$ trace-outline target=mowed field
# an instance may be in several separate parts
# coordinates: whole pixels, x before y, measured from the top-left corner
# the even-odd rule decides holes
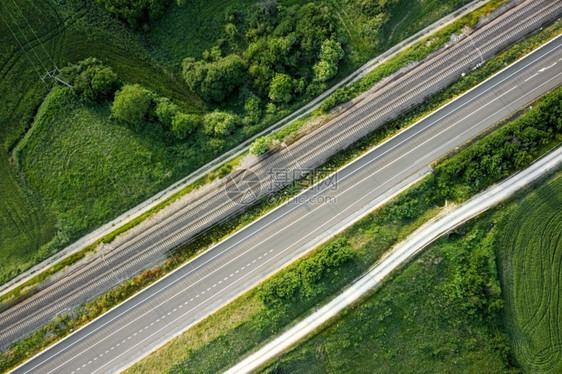
[[[523,200],[506,216],[497,245],[502,273],[502,283],[505,302],[505,324],[510,336],[516,362],[528,373],[562,373],[562,367],[562,174],[556,178],[541,186]]]
[[[0,256],[3,260],[0,269],[0,284],[67,245],[82,235],[109,220],[203,164],[217,154],[195,139],[182,142],[161,139],[120,126],[111,119],[109,105],[84,107],[73,98],[51,94],[47,103],[43,103],[55,83],[51,80],[42,81],[47,71],[94,56],[110,66],[124,83],[138,83],[160,96],[170,98],[186,112],[197,113],[213,110],[192,92],[181,77],[181,59],[189,56],[200,57],[202,52],[214,45],[223,37],[229,13],[254,5],[254,0],[209,1],[195,0],[180,8],[174,1],[164,16],[145,30],[133,30],[110,15],[93,0],[5,0],[0,5],[0,102]],[[347,0],[325,0],[323,4],[338,15],[338,34],[349,46],[349,53],[342,65],[341,74],[348,72],[388,47],[464,4],[467,0],[435,1],[397,0],[375,44],[363,31],[369,17],[361,13],[356,1]],[[251,134],[242,132],[230,138],[227,147],[234,145]],[[304,0],[279,1],[280,6],[299,6],[309,2]],[[41,106],[54,109],[52,113],[37,114]],[[252,129],[253,134],[268,124],[263,123]],[[236,106],[235,100],[228,103],[230,109]]]

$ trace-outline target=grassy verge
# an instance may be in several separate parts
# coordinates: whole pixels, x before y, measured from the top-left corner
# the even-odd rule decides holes
[[[441,208],[446,198],[461,202],[512,172],[524,167],[539,155],[562,141],[562,129],[557,120],[562,112],[562,88],[547,95],[535,106],[510,123],[435,166],[435,173],[305,257],[286,268],[190,329],[180,337],[129,369],[129,373],[169,372],[174,373],[213,373],[235,363],[243,355],[280,332],[288,325],[328,298],[366,270],[401,238],[418,227]],[[457,283],[448,296],[455,297],[454,302],[463,301],[469,314],[476,309],[486,318],[495,318],[498,293],[472,295],[473,287],[496,290],[491,283],[494,273],[488,277],[476,278],[470,284],[456,278]],[[477,272],[480,262],[486,264],[491,254],[483,249],[473,264],[468,265],[461,259],[456,259],[456,266],[464,266],[463,271]],[[509,146],[524,140],[528,146],[516,150]],[[505,350],[505,344],[496,342],[491,345],[491,355],[495,348]],[[529,142],[525,134],[543,133]],[[487,162],[491,157],[499,161],[493,168]],[[504,354],[498,364],[509,365],[505,358]],[[483,364],[487,358],[483,355],[479,364]],[[439,345],[426,347],[436,350]],[[473,343],[472,352],[479,347]],[[524,160],[521,164],[513,160]],[[464,317],[455,321],[462,322]],[[473,326],[477,327],[478,319]]]
[[[524,191],[485,215],[461,227],[432,245],[373,294],[344,312],[318,333],[262,369],[261,373],[324,373],[373,371],[384,373],[432,372],[505,373],[527,372],[532,373],[559,373],[562,367],[559,347],[562,336],[559,320],[562,310],[559,303],[560,263],[560,233],[562,226],[562,216],[558,208],[562,197],[562,172]]]
[[[484,79],[503,67],[505,61],[513,61],[561,32],[562,22],[558,22],[535,35],[513,46],[490,61],[478,70],[472,72],[425,104],[421,107],[390,123],[346,150],[332,157],[324,166],[319,173],[325,172],[343,165],[394,133],[399,129],[409,125],[460,93]],[[83,316],[78,318],[82,324],[125,299],[142,288],[183,263],[197,253],[249,223],[308,186],[311,180],[318,180],[321,174],[295,183],[279,193],[272,199],[263,200],[242,215],[201,234],[194,241],[179,249],[176,254],[161,267],[146,272],[141,275],[142,283],[135,279],[120,287],[126,288],[128,292],[121,292],[119,286],[115,292],[120,297],[112,297],[104,300],[102,308],[93,307],[97,312],[93,313],[80,311],[76,314]],[[58,339],[68,333],[70,327],[61,325],[59,334],[46,333],[54,328],[52,324],[33,335],[30,339],[35,342],[32,348],[24,342],[15,346],[12,350],[20,353],[10,362],[19,362],[33,352],[47,346]],[[462,196],[461,192],[456,192],[451,194],[452,198]],[[27,355],[21,351],[23,346],[29,348]],[[99,300],[95,300],[90,304],[95,306]],[[481,183],[478,188],[482,187]]]

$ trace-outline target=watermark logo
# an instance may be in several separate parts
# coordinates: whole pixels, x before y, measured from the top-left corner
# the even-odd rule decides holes
[[[266,182],[262,184],[258,176],[253,172],[247,169],[242,170],[234,175],[230,174],[227,178],[225,185],[226,192],[229,199],[237,204],[248,205],[254,203],[260,196],[263,191],[268,196],[269,203],[278,203],[285,202],[289,204],[332,204],[336,203],[336,198],[331,192],[337,190],[338,180],[338,174],[329,169],[295,168],[297,169],[279,168],[269,169]],[[287,195],[283,192],[285,187],[289,186],[293,183],[307,191],[305,194],[300,194],[287,200]]]
[[[243,205],[247,205],[256,201],[260,194],[261,190],[261,184],[257,175],[248,169],[245,169],[233,176],[233,173],[229,174],[226,183],[226,193],[229,199],[234,202]]]

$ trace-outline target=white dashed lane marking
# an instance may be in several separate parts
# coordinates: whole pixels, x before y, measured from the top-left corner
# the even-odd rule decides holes
[[[107,350],[105,352],[106,355],[111,350],[113,350],[117,347],[136,336],[140,333],[157,323],[166,318],[166,316],[170,316],[172,312],[176,312],[179,308],[180,309],[185,305],[197,298],[219,285],[231,278],[236,274],[238,274],[252,264],[266,256],[274,250],[271,250],[267,253],[265,253],[239,269],[232,273],[228,276],[214,284],[205,291],[201,291],[201,293],[196,295],[188,301],[186,301],[182,304],[175,308],[170,312],[164,315],[147,325],[142,329],[130,336],[126,339]],[[96,356],[86,364],[82,364],[82,369],[93,362],[99,358]],[[104,354],[102,353],[98,356],[101,358]],[[79,366],[76,371],[80,370]]]

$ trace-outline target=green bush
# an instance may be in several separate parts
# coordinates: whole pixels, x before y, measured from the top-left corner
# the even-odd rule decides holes
[[[269,148],[269,147],[271,140],[263,136],[258,138],[250,145],[249,150],[250,153],[256,155],[261,155],[265,153]]]
[[[180,112],[175,115],[172,120],[171,129],[174,135],[179,139],[185,139],[190,134],[191,134],[198,128],[202,121],[200,116],[195,114],[186,114]]]
[[[244,82],[246,74],[246,67],[244,62],[238,55],[232,54],[222,58],[210,53],[212,61],[208,62],[202,61],[197,61],[192,58],[186,58],[183,62],[183,75],[190,88],[205,99],[220,103],[236,88]]]
[[[172,102],[167,98],[157,98],[156,103],[155,113],[162,126],[166,129],[172,128],[172,122],[174,117],[180,112],[180,108]]]
[[[319,283],[325,275],[333,271],[336,276],[337,268],[355,257],[355,253],[345,237],[340,237],[324,245],[315,256],[307,258],[299,262],[296,266],[269,280],[260,286],[259,291],[259,297],[264,303],[268,305],[281,302],[293,303],[295,298],[298,297],[306,299],[314,296],[323,289]]]
[[[332,39],[328,39],[323,42],[319,56],[319,61],[313,67],[314,79],[319,82],[324,82],[331,79],[337,75],[339,61],[346,55],[340,43]]]
[[[96,103],[112,99],[115,92],[120,88],[121,84],[117,76],[110,67],[103,65],[101,61],[95,58],[89,58],[70,66],[66,67],[61,70],[61,77],[67,80],[74,87],[74,91],[79,99],[89,104]]]
[[[119,18],[128,22],[130,26],[137,28],[144,25],[149,22],[160,18],[164,13],[170,3],[170,0],[97,0],[100,4],[104,5],[107,10]]]
[[[204,129],[205,133],[209,135],[223,136],[227,136],[233,133],[236,128],[241,122],[239,116],[230,113],[218,111],[213,111],[213,112],[206,114],[203,119]]]
[[[277,73],[273,78],[270,85],[269,94],[269,98],[273,101],[279,103],[288,103],[293,97],[293,82],[291,77],[287,74]]]
[[[148,91],[137,84],[133,85],[125,85],[121,90],[116,93],[114,102],[112,108],[112,112],[114,117],[136,127],[143,127],[149,119],[151,110],[153,103],[153,95]]]

